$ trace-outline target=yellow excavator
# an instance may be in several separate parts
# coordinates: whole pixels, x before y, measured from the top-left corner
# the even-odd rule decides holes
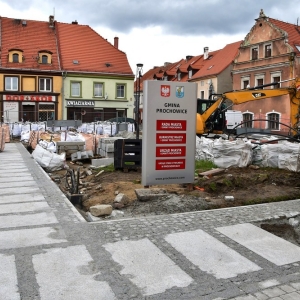
[[[227,92],[217,95],[217,100],[204,100],[198,99],[197,108],[197,115],[196,134],[199,136],[212,133],[219,134],[224,133],[225,124],[224,111],[229,108],[224,105],[229,99],[232,103],[232,105],[244,103],[251,101],[255,101],[289,94],[290,100],[290,113],[291,135],[298,138],[300,137],[300,128],[299,124],[300,112],[300,79],[296,78],[288,80],[282,81],[240,90]],[[264,88],[272,86],[276,87],[280,83],[287,82],[287,81],[291,82],[289,87],[266,89]]]

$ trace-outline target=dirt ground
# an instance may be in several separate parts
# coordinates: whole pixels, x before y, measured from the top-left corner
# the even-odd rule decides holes
[[[90,162],[86,161],[80,166],[68,161],[68,165],[75,174],[80,173],[79,188],[77,192],[83,195],[82,205],[76,207],[83,212],[88,211],[90,207],[99,204],[113,204],[115,198],[118,193],[126,195],[128,199],[128,203],[123,207],[117,208],[124,212],[125,216],[141,216],[185,212],[254,204],[260,203],[291,200],[300,198],[300,173],[280,169],[264,168],[258,168],[255,166],[250,166],[246,168],[233,168],[225,169],[222,173],[210,176],[205,176],[199,175],[195,177],[195,181],[191,187],[185,185],[175,184],[169,185],[149,186],[150,189],[156,188],[165,189],[168,193],[159,199],[143,202],[138,200],[135,190],[145,188],[141,184],[141,172],[133,170],[126,172],[120,170],[111,172],[90,169]],[[70,172],[65,170],[50,173],[51,178],[56,182],[62,191],[66,194],[70,192]]]

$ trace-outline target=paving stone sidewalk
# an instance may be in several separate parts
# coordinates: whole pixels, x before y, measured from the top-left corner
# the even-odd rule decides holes
[[[131,219],[121,219],[97,222],[86,222],[45,172],[35,161],[21,143],[5,144],[4,152],[0,153],[0,299],[52,299],[160,299],[244,299],[300,299],[300,247],[277,237],[261,229],[256,223],[287,218],[299,218],[300,200],[225,209]]]

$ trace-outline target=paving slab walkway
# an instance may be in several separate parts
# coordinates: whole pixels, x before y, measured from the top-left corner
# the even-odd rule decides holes
[[[0,299],[39,299],[43,300],[88,299],[160,299],[220,299],[250,300],[255,299],[300,299],[300,247],[268,233],[254,223],[298,214],[300,210],[300,200],[225,209],[146,217],[95,222],[86,222],[47,174],[36,162],[21,143],[8,143],[0,156]]]

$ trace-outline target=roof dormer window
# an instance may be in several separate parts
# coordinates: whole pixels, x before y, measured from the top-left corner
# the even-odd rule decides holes
[[[39,64],[51,64],[52,60],[52,52],[45,50],[43,50],[39,52],[38,59]]]
[[[12,56],[13,60],[13,63],[18,63],[19,61],[19,54],[18,53],[14,53]]]
[[[8,58],[8,62],[13,63],[22,63],[23,59],[22,52],[24,51],[17,49],[13,49],[9,50]]]
[[[46,55],[42,55],[42,64],[47,64],[48,62],[48,56]]]

